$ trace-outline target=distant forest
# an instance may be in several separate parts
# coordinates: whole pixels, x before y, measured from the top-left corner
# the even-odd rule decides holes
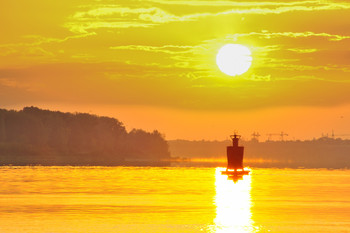
[[[127,164],[131,161],[159,161],[170,158],[168,145],[163,136],[157,131],[149,132],[139,129],[134,129],[129,132],[127,132],[122,122],[110,117],[104,117],[83,113],[65,113],[57,111],[42,110],[36,107],[26,107],[19,111],[0,109],[0,165],[6,165],[10,164],[17,165],[34,165],[38,164],[45,165],[116,165]]]

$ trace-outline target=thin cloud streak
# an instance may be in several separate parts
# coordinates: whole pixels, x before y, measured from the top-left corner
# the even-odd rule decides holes
[[[152,7],[146,8],[142,7],[136,8],[125,7],[118,5],[113,5],[95,8],[91,6],[92,9],[77,12],[69,18],[69,21],[64,26],[73,32],[80,33],[87,33],[87,30],[102,28],[134,28],[141,27],[145,28],[172,22],[183,22],[196,21],[202,18],[235,14],[242,15],[254,15],[279,14],[300,11],[298,12],[345,10],[350,9],[350,3],[337,3],[333,2],[321,3],[318,1],[313,1],[285,3],[257,2],[246,4],[234,2],[228,6],[232,7],[232,5],[238,8],[233,9],[229,9],[215,13],[211,12],[195,12],[191,14],[183,15],[177,15],[166,11],[158,7]]]
[[[330,41],[339,41],[347,39],[350,39],[350,36],[333,34],[322,32],[323,33],[318,33],[310,31],[302,32],[271,32],[264,30],[260,32],[241,33],[237,33],[228,37],[234,39],[232,40],[236,40],[240,37],[258,36],[260,38],[268,39],[282,37],[298,38],[315,37],[322,37],[326,38]]]
[[[190,51],[199,46],[186,46],[178,45],[180,46],[172,45],[156,46],[136,45],[129,45],[125,46],[114,46],[110,47],[110,49],[117,50],[128,50],[141,51],[158,53],[177,54],[183,54],[190,53],[192,52]]]

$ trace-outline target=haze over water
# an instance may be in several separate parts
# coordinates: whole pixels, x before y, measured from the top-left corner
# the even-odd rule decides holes
[[[57,233],[72,232],[211,232],[350,232],[350,202],[349,198],[350,188],[350,170],[269,169],[252,169],[252,173],[236,183],[220,174],[220,168],[141,167],[0,167],[0,232],[5,233],[24,232],[28,233],[53,232]]]

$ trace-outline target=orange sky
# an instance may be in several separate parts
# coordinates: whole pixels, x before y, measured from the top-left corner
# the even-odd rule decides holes
[[[158,129],[169,139],[183,138],[188,139],[225,139],[234,130],[239,130],[247,139],[254,130],[261,134],[287,132],[290,139],[319,137],[323,133],[350,134],[350,3],[346,1],[259,1],[141,0],[85,0],[69,1],[20,0],[2,2],[0,10],[0,108],[19,108],[30,105],[56,110],[71,111],[81,111],[112,116],[124,122],[128,129],[141,128],[149,130]],[[218,49],[226,43],[235,43],[247,46],[252,52],[253,62],[248,72],[240,76],[232,77],[222,74],[214,62]]]

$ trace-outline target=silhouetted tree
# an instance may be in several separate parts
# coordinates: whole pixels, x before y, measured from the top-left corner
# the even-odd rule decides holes
[[[106,165],[130,158],[159,159],[170,157],[167,143],[162,135],[157,131],[150,133],[140,130],[132,130],[129,134],[122,123],[116,119],[108,117],[101,117],[85,113],[66,113],[43,110],[36,107],[25,107],[22,111],[17,111],[0,109],[0,163],[56,163],[93,164],[97,163]]]

